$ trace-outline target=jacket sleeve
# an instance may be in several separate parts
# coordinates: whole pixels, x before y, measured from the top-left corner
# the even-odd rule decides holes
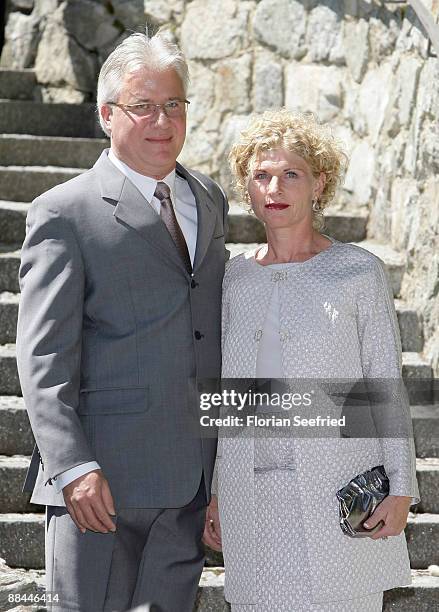
[[[373,405],[373,409],[384,457],[384,467],[389,478],[391,495],[411,496],[414,504],[419,502],[419,494],[416,476],[416,461],[412,427],[408,397],[402,381],[402,359],[400,338],[392,291],[386,278],[383,263],[377,258],[373,258],[371,267],[364,278],[364,282],[357,301],[358,325],[361,349],[361,358],[364,377],[379,399]]]
[[[26,237],[23,245],[20,272],[20,286],[21,290],[17,334],[17,362],[22,391],[32,428],[43,463],[46,485],[56,475],[79,464],[95,460],[76,411],[79,399],[81,349],[84,285],[84,267],[78,243],[71,227],[47,197],[42,196],[32,204],[27,219]]]
[[[229,306],[228,302],[229,298],[228,287],[228,269],[231,264],[226,264],[226,273],[223,280],[222,294],[221,327],[221,337],[222,353],[224,349],[224,341],[228,328]],[[222,454],[222,447],[221,428],[219,428],[218,435],[218,441],[216,457],[212,480],[211,491],[212,495],[218,495],[218,476],[219,460]]]

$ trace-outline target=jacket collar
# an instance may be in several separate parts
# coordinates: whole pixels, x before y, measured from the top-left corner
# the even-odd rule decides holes
[[[157,214],[140,192],[133,184],[108,158],[108,149],[105,149],[94,165],[94,169],[98,177],[102,198],[111,204],[115,206],[113,214],[118,221],[127,225],[136,231],[156,248],[168,259],[179,266],[181,270],[186,271],[185,267],[165,226]],[[176,170],[179,175],[186,179],[194,195],[197,208],[197,238],[194,264],[193,268],[195,273],[201,264],[211,240],[216,220],[215,206],[207,189],[196,176],[177,162]]]

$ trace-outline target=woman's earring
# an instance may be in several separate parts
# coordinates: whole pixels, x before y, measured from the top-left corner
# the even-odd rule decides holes
[[[318,199],[313,199],[312,202],[312,210],[315,212],[321,212],[321,207],[319,202]]]

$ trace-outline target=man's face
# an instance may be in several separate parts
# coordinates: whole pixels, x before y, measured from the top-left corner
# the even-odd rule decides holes
[[[111,134],[111,146],[116,156],[137,172],[160,180],[174,169],[177,158],[184,144],[186,129],[186,116],[168,118],[162,108],[151,118],[140,116],[130,110],[104,104],[101,108],[101,113]],[[117,104],[135,104],[146,102],[161,104],[177,99],[184,100],[185,96],[181,79],[173,68],[159,71],[146,69],[126,74]]]

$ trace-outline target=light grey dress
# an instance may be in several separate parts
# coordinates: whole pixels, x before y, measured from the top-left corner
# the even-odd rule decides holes
[[[226,575],[225,594],[234,612],[286,612],[381,611],[383,590],[411,581],[404,533],[387,541],[353,540],[341,534],[335,491],[357,473],[383,462],[391,480],[391,493],[418,497],[412,440],[387,440],[363,439],[354,445],[354,440],[284,438],[273,440],[222,437],[219,444],[217,466],[219,477],[218,489]],[[380,261],[363,249],[335,242],[330,248],[304,263],[262,267],[253,258],[253,253],[240,256],[229,263],[224,281],[223,308],[223,377],[284,377],[331,378],[398,376],[400,371],[400,349],[393,306]],[[320,516],[316,517],[315,508],[321,508]],[[277,313],[279,325],[275,330]]]

